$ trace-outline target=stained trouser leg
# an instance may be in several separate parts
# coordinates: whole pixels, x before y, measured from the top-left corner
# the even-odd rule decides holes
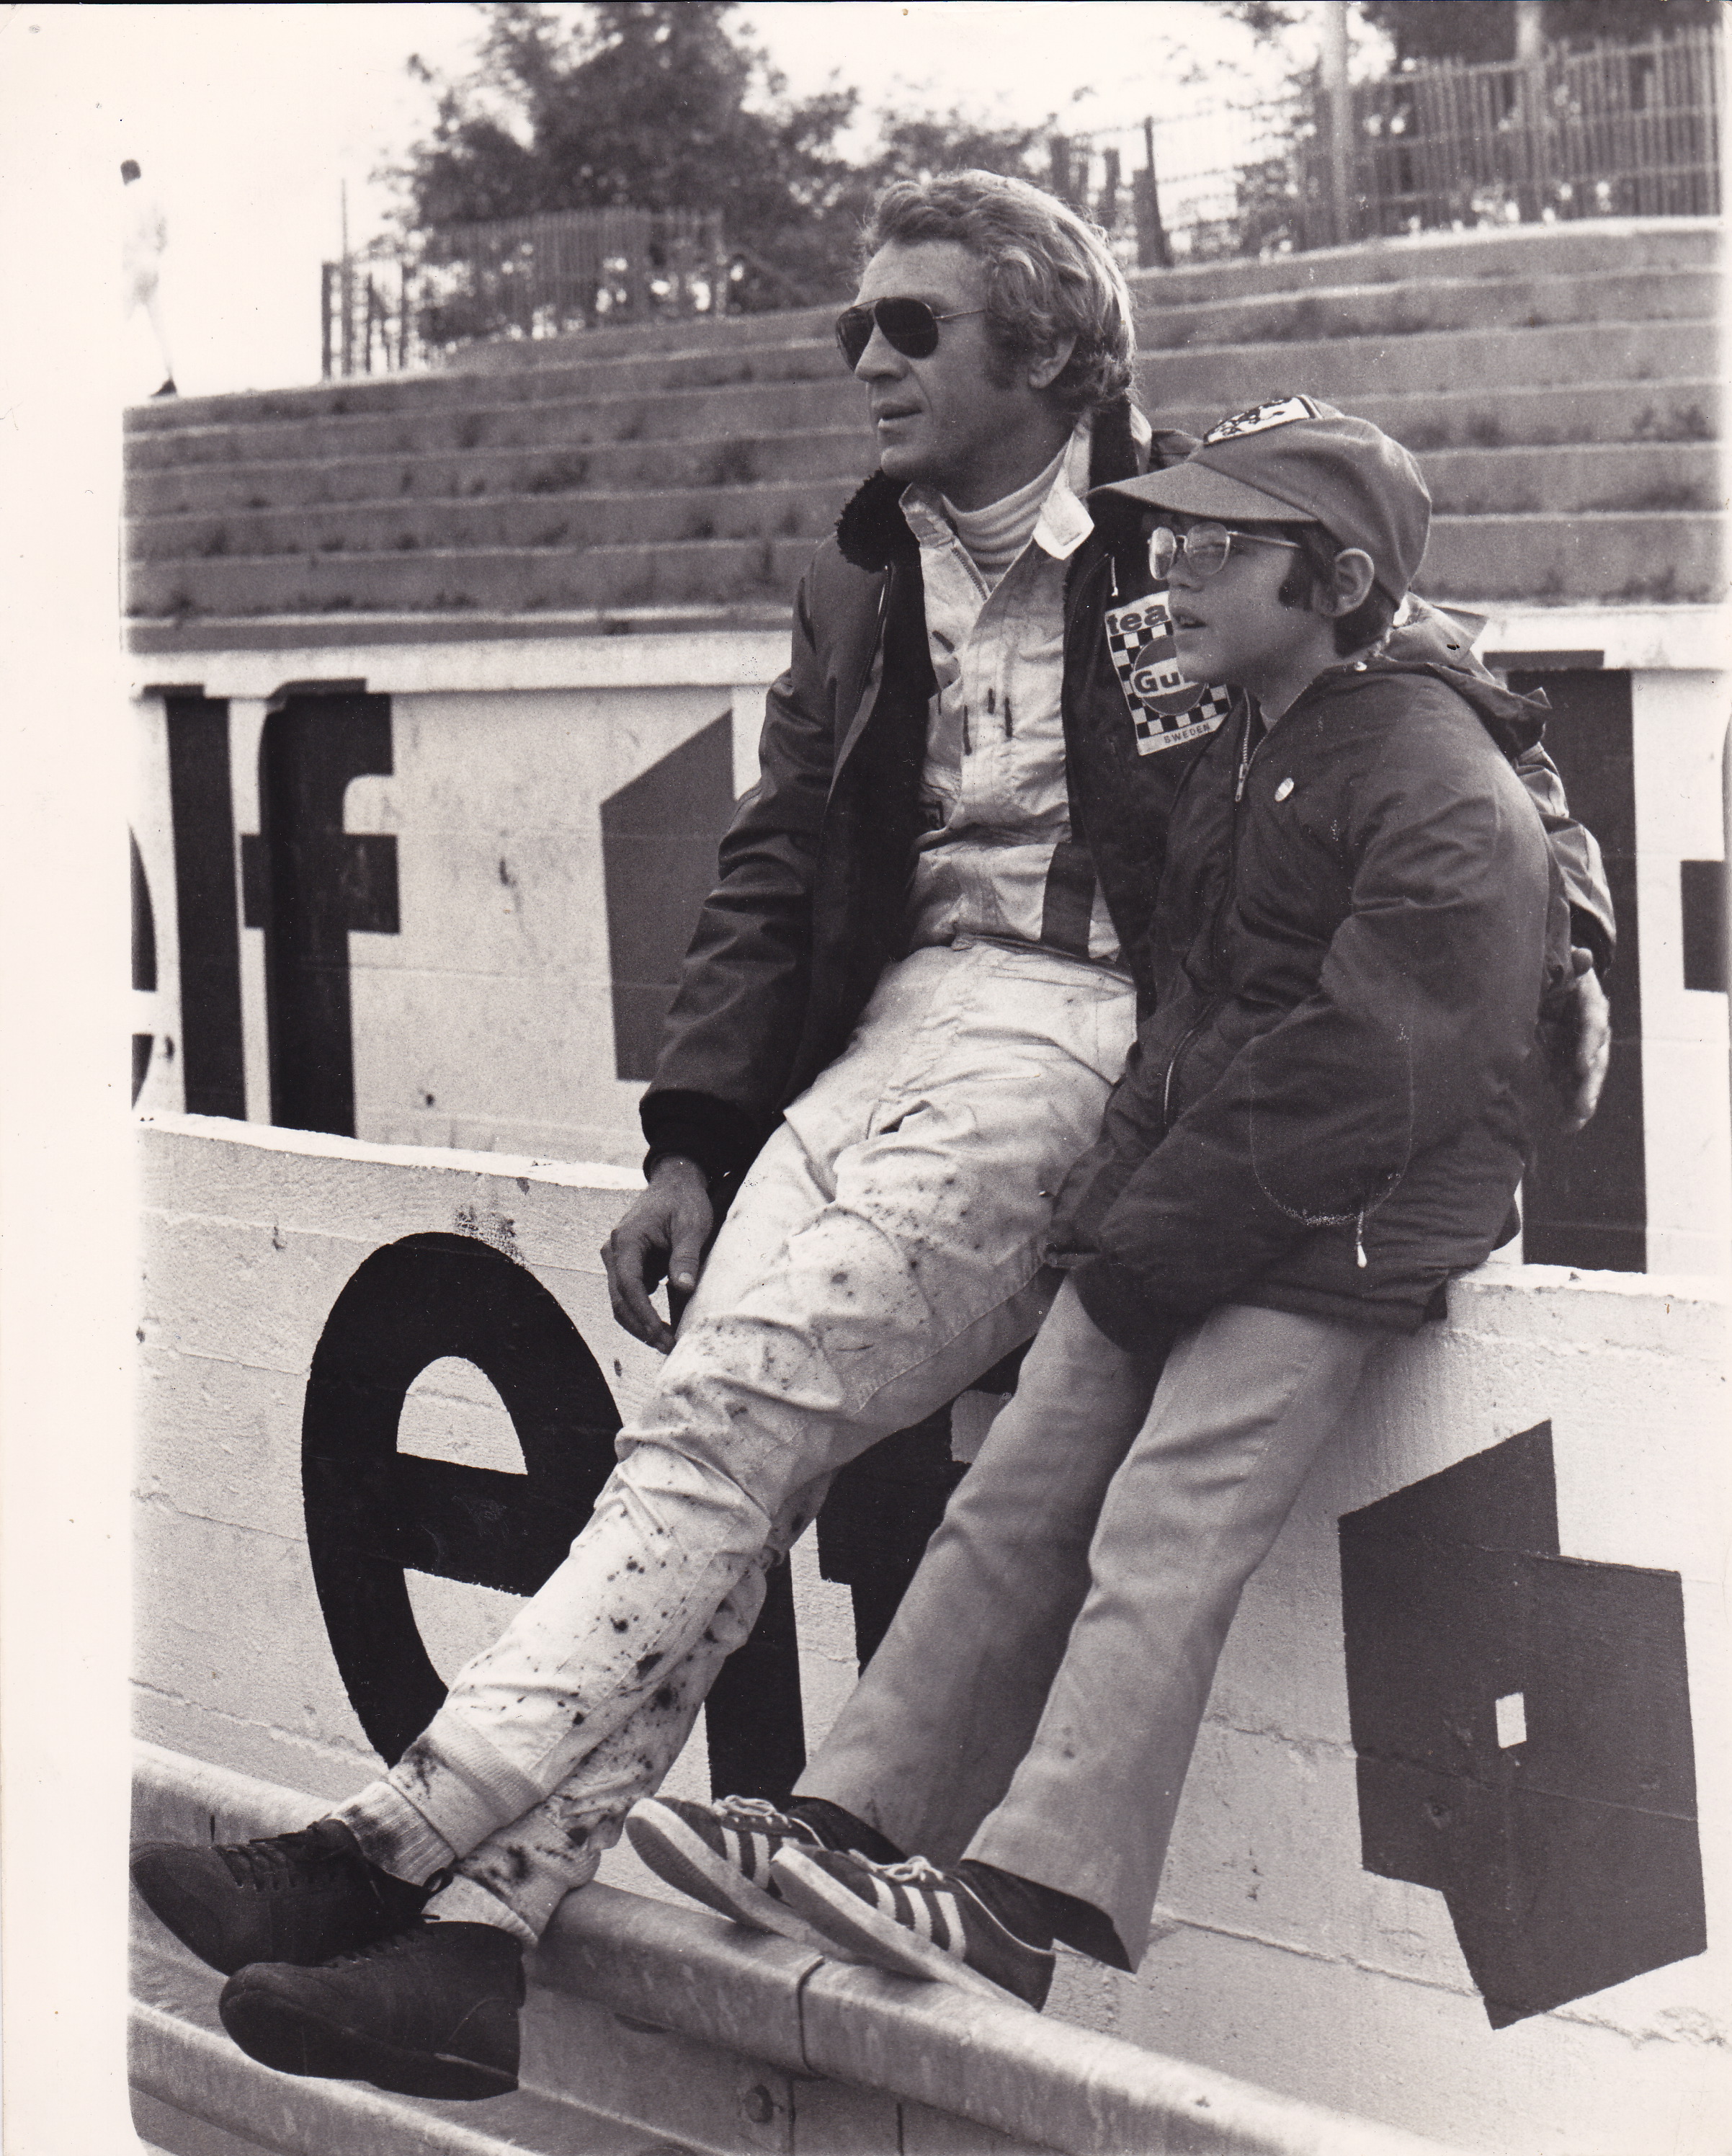
[[[444,1918],[499,1923],[531,1941],[539,1938],[563,1896],[592,1880],[606,1851],[617,1841],[629,1807],[645,1789],[657,1787],[677,1758],[723,1661],[751,1633],[763,1598],[764,1568],[754,1563],[719,1607],[700,1640],[638,1710],[585,1758],[578,1772],[525,1815],[490,1835],[456,1866],[454,1881],[428,1904],[430,1913]]]
[[[585,1820],[597,1807],[573,1782],[596,1757],[614,1817],[659,1778],[658,1762],[713,1666],[678,1676],[721,1606],[774,1544],[804,1527],[822,1478],[870,1443],[930,1412],[1032,1332],[1052,1291],[1037,1255],[1058,1178],[1093,1133],[1130,1029],[1123,985],[1035,952],[1021,960],[980,949],[921,952],[886,977],[853,1047],[792,1111],[741,1190],[654,1394],[621,1439],[622,1463],[571,1555],[496,1643],[461,1672],[444,1709],[389,1777],[341,1809],[371,1856],[404,1876],[425,1877],[561,1793],[568,1816]],[[638,1744],[634,1774],[606,1746],[639,1718],[660,1716],[664,1741]],[[680,1699],[658,1708],[657,1695],[672,1686]]]

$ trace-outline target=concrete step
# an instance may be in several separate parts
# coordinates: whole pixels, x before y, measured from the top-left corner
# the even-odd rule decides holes
[[[1371,403],[1403,410],[1412,447],[1583,439],[1706,439],[1718,431],[1717,343],[1709,325],[1660,323],[1422,335],[1400,340],[1340,340],[1148,353],[1139,365],[1138,395],[1159,424],[1202,429],[1225,413],[1273,394],[1304,390],[1384,421]],[[314,428],[287,419],[238,430],[209,426],[131,439],[126,449],[129,485],[160,471],[190,485],[193,473],[267,465],[346,464],[383,458],[405,463],[474,458],[467,478],[493,459],[544,459],[539,483],[557,490],[595,450],[675,443],[725,474],[748,451],[761,477],[787,474],[762,444],[814,435],[852,436],[870,460],[858,388],[840,375],[833,381],[746,385],[640,398],[328,418]],[[645,480],[676,475],[666,462],[645,470]],[[1628,370],[1622,381],[1606,378],[1608,358]],[[263,479],[247,499],[273,500]],[[599,481],[624,472],[617,466],[597,468]]]
[[[814,307],[717,318],[693,317],[676,324],[656,322],[578,331],[541,339],[511,339],[466,346],[449,356],[441,372],[493,374],[567,364],[575,358],[677,347],[691,351],[733,348],[802,339],[833,341],[833,321],[840,303],[828,303]]]
[[[144,469],[158,461],[143,444],[181,444],[183,453],[202,457],[209,429],[236,431],[234,458],[257,460],[279,453],[262,444],[285,424],[302,428],[328,423],[457,413],[495,419],[515,407],[584,405],[766,382],[847,383],[828,336],[710,352],[641,352],[494,374],[479,398],[474,375],[429,374],[310,389],[185,399],[172,408],[146,404],[126,415],[131,456]],[[1718,280],[1713,270],[1605,272],[1583,277],[1463,279],[1302,289],[1146,308],[1138,315],[1139,340],[1145,352],[1316,342],[1336,339],[1407,337],[1430,331],[1677,321],[1706,326],[1714,318]]]
[[[1562,225],[1412,235],[1299,254],[1134,272],[1130,280],[1140,305],[1161,306],[1252,293],[1304,289],[1313,285],[1399,283],[1417,278],[1571,275],[1626,267],[1633,257],[1651,268],[1712,267],[1720,244],[1719,219],[1656,218],[1588,219]],[[797,339],[828,339],[835,307],[822,306],[779,313],[620,325],[542,339],[511,339],[464,348],[447,359],[438,373],[505,374],[565,366],[576,359],[642,352],[715,350]]]
[[[1419,458],[1437,514],[1469,516],[1514,513],[1621,512],[1628,511],[1713,511],[1721,506],[1722,485],[1716,456],[1700,444],[1642,443],[1519,448],[1468,449],[1426,453]]]
[[[148,617],[321,613],[334,611],[413,612],[587,610],[652,605],[777,602],[787,605],[813,547],[810,538],[597,547],[579,554],[566,547],[476,551],[446,550],[373,556],[229,557],[197,562],[138,562],[127,577],[127,613]]]
[[[1342,280],[1224,293],[1191,292],[1171,282],[1139,297],[1138,339],[1147,348],[1365,335],[1406,335],[1426,329],[1713,316],[1717,276],[1711,263],[1679,268],[1645,262],[1586,272],[1441,277],[1430,271],[1394,281],[1366,280],[1360,253],[1302,259],[1335,265]],[[752,319],[757,331],[750,340],[728,336],[722,324],[706,334],[684,324],[659,326],[657,342],[644,331],[604,349],[614,332],[542,341],[549,355],[534,367],[512,363],[487,371],[489,407],[729,386],[752,381],[823,378],[840,371],[827,316],[802,314]],[[213,425],[251,428],[290,418],[305,420],[474,407],[477,368],[353,380],[300,391],[246,393],[135,406],[126,415],[130,436],[159,436]]]
[[[870,436],[859,424],[836,429],[714,439],[592,444],[582,449],[481,449],[243,464],[173,465],[128,475],[128,507],[139,518],[363,502],[452,501],[531,495],[556,500],[576,492],[863,478],[874,462]],[[1665,384],[1581,384],[1565,400],[1550,390],[1358,397],[1353,407],[1417,449],[1596,444],[1628,451],[1620,467],[1639,466],[1647,444],[1677,445],[1677,459],[1700,461],[1692,483],[1712,490],[1714,466],[1701,445],[1719,433],[1720,384],[1703,381]],[[1157,412],[1158,423],[1202,434],[1222,413],[1219,406],[1179,403]],[[1572,472],[1569,501],[1501,502],[1504,506],[1603,506],[1598,494],[1584,498]],[[1670,448],[1651,485],[1678,483]],[[1629,506],[1645,506],[1642,485],[1632,492],[1621,479],[1617,500]]]
[[[1350,284],[1401,283],[1417,279],[1588,275],[1638,264],[1649,268],[1713,268],[1719,260],[1724,233],[1719,218],[1590,218],[1566,223],[1414,234],[1309,252],[1132,272],[1129,280],[1140,308]]]
[[[1712,379],[1718,372],[1717,336],[1712,323],[1617,321],[1522,329],[1429,331],[1398,337],[1339,338],[1200,347],[1147,355],[1139,365],[1139,385],[1145,408],[1209,400],[1220,413],[1284,393],[1307,393],[1348,407],[1357,396],[1470,389],[1500,398],[1513,388],[1568,388],[1582,382],[1668,382],[1683,378]]]
[[[182,414],[193,413],[201,421],[280,417],[307,398],[318,399],[320,409],[341,413],[413,404],[427,397],[463,402],[474,396],[476,377],[499,377],[487,401],[533,400],[546,393],[537,383],[546,373],[587,367],[598,361],[643,357],[653,360],[751,352],[755,348],[801,345],[822,350],[838,367],[833,332],[837,305],[757,315],[654,321],[574,332],[540,339],[507,338],[463,348],[436,364],[402,372],[356,376],[298,389],[230,393],[128,407],[125,423],[129,434],[173,431]]]
[[[1712,459],[1710,445],[1721,434],[1723,387],[1717,379],[1665,381],[1572,385],[1567,396],[1551,387],[1509,388],[1484,385],[1441,392],[1384,393],[1363,390],[1350,396],[1345,408],[1379,424],[1417,453],[1450,449],[1663,443],[1698,444],[1696,454]],[[1150,408],[1156,424],[1202,434],[1232,406],[1169,394],[1160,406]],[[1164,386],[1165,376],[1151,369],[1144,387]]]
[[[863,423],[845,428],[710,439],[594,444],[586,449],[453,451],[422,456],[354,457],[177,467],[131,473],[127,485],[128,510],[138,517],[357,502],[455,501],[530,495],[555,499],[587,490],[609,491],[747,485],[789,480],[864,479],[875,462],[871,437]]]
[[[1716,515],[1652,511],[1602,516],[1502,515],[1435,517],[1417,588],[1427,597],[1471,603],[1520,600],[1543,604],[1586,600],[1608,604],[1718,603],[1725,598],[1724,520]]]
[[[1273,264],[1213,265],[1207,272],[1173,271],[1139,286],[1139,336],[1146,346],[1271,341],[1279,336],[1410,334],[1419,329],[1688,316],[1706,320],[1714,313],[1714,268],[1710,259],[1673,266],[1661,246],[1658,259],[1575,271],[1442,276],[1429,267],[1396,279],[1369,276],[1366,249],[1290,258],[1306,272],[1284,281]],[[733,333],[733,325],[669,325],[539,342],[537,365],[512,363],[344,382],[304,390],[250,393],[140,405],[126,415],[128,434],[142,438],[213,425],[251,427],[286,418],[358,417],[474,405],[477,373],[489,377],[488,406],[723,386],[739,382],[819,378],[838,368],[825,310],[751,319],[750,337]],[[1218,290],[1225,270],[1270,273]],[[510,353],[510,343],[478,350]]]
[[[782,316],[630,326],[468,354],[463,369],[140,408],[127,418],[131,610],[151,619],[363,613],[585,614],[630,608],[781,606],[848,492],[874,461],[858,393],[836,362],[828,307]],[[1719,475],[1707,444],[1719,432],[1719,346],[1714,313],[1719,221],[1653,219],[1417,238],[1264,263],[1212,264],[1138,276],[1141,395],[1156,423],[1202,432],[1225,412],[1288,390],[1308,391],[1376,419],[1423,457],[1437,509],[1423,588],[1457,599],[1712,600],[1720,590]]]
[[[512,370],[482,377],[455,373],[407,374],[294,391],[244,393],[176,400],[172,413],[157,403],[131,408],[126,418],[128,435],[145,439],[214,425],[246,430],[295,417],[304,424],[336,418],[471,408],[479,401],[492,408],[720,388],[742,383],[847,377],[832,334],[818,338],[787,338],[740,346],[693,350],[663,348],[585,357],[540,370]]]
[[[415,456],[477,449],[576,449],[596,444],[656,439],[712,441],[735,434],[756,437],[785,428],[798,432],[838,429],[860,424],[860,390],[838,367],[817,378],[746,383],[647,394],[352,413],[324,416],[315,425],[296,417],[262,419],[243,429],[212,423],[131,436],[126,445],[128,473],[189,466],[372,455]]]
[[[137,562],[202,562],[228,557],[355,556],[422,552],[595,547],[711,540],[821,538],[832,528],[857,475],[817,475],[749,486],[568,492],[430,501],[414,498],[161,515],[134,519],[129,526],[129,557]],[[1527,449],[1470,449],[1427,454],[1421,457],[1437,514],[1615,512],[1622,510],[1711,511],[1718,506],[1718,465],[1699,444],[1628,444]]]
[[[733,539],[804,537],[809,547],[831,530],[854,481],[832,478],[786,480],[761,485],[628,491],[591,491],[452,501],[400,501],[290,507],[251,512],[207,512],[133,520],[129,526],[129,556],[136,561],[207,560],[228,556],[263,557],[565,547],[575,552],[597,546]]]
[[[1424,332],[1489,328],[1532,329],[1557,325],[1613,321],[1713,321],[1720,280],[1714,268],[1624,269],[1574,275],[1411,280],[1394,284],[1352,284],[1233,296],[1145,310],[1137,316],[1138,344],[1145,350],[1350,337],[1396,337]]]
[[[649,605],[788,601],[812,549],[810,537],[597,546],[579,554],[566,547],[427,551],[391,554],[236,557],[135,563],[128,576],[128,613],[145,617],[318,613],[350,609],[369,612],[587,610]],[[1524,598],[1539,602],[1714,603],[1723,596],[1722,536],[1716,516],[1653,511],[1617,514],[1442,516],[1435,519],[1420,588],[1430,596],[1467,601]]]

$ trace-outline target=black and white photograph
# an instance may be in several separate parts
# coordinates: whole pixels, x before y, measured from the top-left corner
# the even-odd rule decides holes
[[[1732,2145],[1729,933],[1720,0],[443,0],[441,4],[16,7],[3,13],[9,730],[6,1237],[5,2149],[34,2156],[1726,2156]]]

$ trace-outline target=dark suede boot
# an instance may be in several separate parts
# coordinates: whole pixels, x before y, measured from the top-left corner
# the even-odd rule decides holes
[[[295,1833],[234,1845],[149,1844],[134,1850],[131,1872],[141,1897],[170,1931],[208,1964],[228,1976],[248,1964],[266,1962],[314,1964],[396,1932],[419,1913],[432,1889],[397,1880],[365,1859],[348,1827],[336,1819],[325,1819]]]
[[[266,1964],[243,1969],[226,1984],[219,2004],[223,2024],[238,2046],[255,2061],[283,2073],[365,2081],[392,2092],[448,2099],[480,2099],[509,2092],[517,2087],[520,2009],[525,1995],[521,1943],[514,1935],[487,1925],[422,1919],[394,1936],[313,1969]]]

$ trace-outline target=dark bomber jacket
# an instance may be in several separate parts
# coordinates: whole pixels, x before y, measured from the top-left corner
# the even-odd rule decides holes
[[[760,783],[745,797],[720,845],[720,881],[700,915],[641,1113],[651,1156],[680,1152],[725,1187],[743,1171],[791,1101],[841,1051],[885,963],[899,953],[933,682],[927,647],[918,547],[899,509],[899,485],[877,474],[850,501],[833,539],[819,546],[795,600],[792,665],[768,693]],[[1090,502],[1096,529],[1071,559],[1066,581],[1063,713],[1074,846],[1063,851],[1072,880],[1098,877],[1130,970],[1146,1004],[1156,973],[1148,940],[1172,801],[1199,744],[1140,756],[1101,624],[1105,608],[1151,588],[1140,514],[1109,495]],[[1581,939],[1605,963],[1612,955],[1612,920],[1593,839],[1570,820],[1555,773],[1538,747],[1523,757],[1521,773],[1548,824]],[[1090,485],[1130,475],[1140,468],[1125,402],[1096,415]],[[1187,435],[1156,434],[1152,460],[1174,462],[1195,445]],[[1068,906],[1054,906],[1053,942],[1065,948],[1058,922],[1088,915],[1073,889]]]
[[[1243,703],[1191,762],[1176,807],[1152,942],[1155,1003],[1106,1111],[1101,1137],[1059,1192],[1050,1255],[1073,1267],[1090,1316],[1123,1347],[1145,1349],[1229,1301],[1406,1332],[1417,1326],[1446,1278],[1478,1264],[1502,1238],[1525,1157],[1522,1096],[1545,977],[1564,977],[1571,924],[1541,822],[1513,767],[1537,739],[1544,711],[1448,654],[1444,629],[1426,659],[1422,624],[1400,657],[1338,666],[1320,675],[1259,741]]]

